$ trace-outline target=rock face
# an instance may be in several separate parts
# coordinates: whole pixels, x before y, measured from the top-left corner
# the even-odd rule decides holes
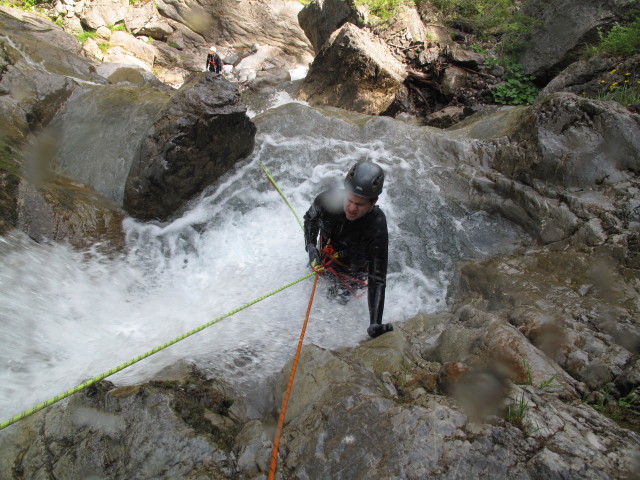
[[[488,117],[477,116],[459,124],[453,131],[487,141],[486,132],[490,129],[497,150],[488,165],[492,169],[481,174],[475,169],[469,169],[470,181],[481,194],[483,204],[490,210],[497,211],[516,222],[545,244],[569,239],[574,233],[579,233],[579,242],[594,245],[603,244],[608,235],[621,235],[624,243],[639,220],[635,195],[639,188],[637,174],[640,156],[640,119],[614,102],[599,102],[564,93],[548,96],[532,107],[507,109]],[[497,197],[485,196],[492,191]]]
[[[356,112],[376,115],[387,109],[394,99],[396,91],[406,76],[403,65],[394,58],[384,43],[352,24],[348,23],[334,33],[315,59],[307,75],[296,93],[297,98],[316,106],[325,105],[348,109]]]
[[[542,80],[549,80],[557,73],[579,58],[585,45],[597,39],[597,28],[610,26],[628,12],[634,2],[623,0],[615,0],[608,2],[602,2],[598,0],[565,0],[553,2],[542,0],[528,0],[523,10],[523,14],[534,19],[532,38],[528,40],[527,47],[519,59],[526,73],[532,74]]]
[[[166,17],[182,24],[201,37],[207,42],[228,46],[250,46],[255,43],[276,46],[286,53],[297,56],[303,64],[311,58],[312,48],[297,21],[297,14],[303,6],[297,2],[273,0],[265,2],[226,0],[207,0],[198,2],[187,0],[182,0],[178,2],[159,0],[157,4],[158,10]]]
[[[305,5],[298,15],[298,21],[305,34],[313,46],[315,54],[319,53],[325,42],[329,39],[333,32],[347,22],[355,24],[360,26],[359,17],[354,7],[348,1],[340,0],[315,0]]]
[[[89,28],[94,30],[100,27],[114,25],[124,20],[127,12],[128,0],[93,0],[86,3],[80,17],[81,22]]]
[[[527,254],[490,260],[477,265],[464,265],[461,269],[459,291],[463,293],[461,302],[474,304],[503,318],[528,339],[529,348],[543,355],[547,363],[546,367],[523,353],[519,355],[535,370],[548,378],[555,373],[555,384],[560,385],[568,381],[583,393],[598,389],[609,390],[623,397],[640,384],[634,357],[640,349],[640,327],[633,319],[637,317],[640,305],[630,298],[638,296],[633,281],[626,280],[634,275],[626,266],[618,266],[613,251],[602,247],[593,253],[552,251],[551,247]],[[489,335],[481,342],[469,343],[465,340],[472,330],[466,327],[478,326],[477,313],[474,321],[465,321],[465,331],[453,336],[456,348],[466,343],[474,348],[463,348],[464,356],[486,343],[502,343],[498,335]],[[495,348],[494,351],[503,352],[515,349]],[[557,278],[552,272],[561,271],[565,274]],[[487,329],[490,323],[485,320],[482,328]],[[556,373],[549,369],[550,364],[555,365]],[[537,378],[534,383],[539,384],[541,380]]]
[[[195,378],[186,376],[187,384],[182,380],[157,381],[143,387],[114,388],[109,382],[101,383],[74,397],[66,411],[60,410],[32,418],[46,428],[46,434],[33,443],[25,437],[12,445],[0,439],[2,446],[0,473],[3,478],[11,478],[11,467],[25,468],[30,471],[48,471],[61,478],[114,478],[167,479],[186,478],[198,472],[206,472],[206,478],[217,479],[232,478],[235,471],[225,436],[218,434],[221,430],[206,419],[225,418],[232,426],[228,430],[233,431],[234,422],[227,418],[230,402],[218,388],[203,385]],[[65,448],[64,453],[55,446],[70,440],[86,445],[78,456]],[[24,462],[15,463],[14,455],[21,451],[35,455]],[[54,448],[56,460],[50,462],[44,452]],[[176,395],[171,391],[183,387],[183,392]]]
[[[303,347],[280,441],[278,473],[283,478],[382,479],[463,478],[538,479],[542,473],[546,478],[631,478],[638,465],[639,435],[620,427],[561,387],[550,381],[541,363],[530,364],[533,381],[527,378],[526,365],[517,361],[521,375],[503,375],[493,362],[500,351],[476,349],[477,365],[443,365],[435,358],[457,348],[464,352],[466,339],[456,340],[456,333],[465,330],[464,324],[471,321],[478,342],[499,340],[489,338],[497,325],[513,330],[503,348],[514,342],[525,345],[528,339],[496,315],[483,314],[467,307],[458,314],[422,315],[402,323],[395,331],[354,348],[329,351],[310,345]],[[60,478],[71,478],[78,472],[102,478],[263,478],[268,468],[274,433],[273,417],[250,418],[246,402],[265,400],[238,397],[228,387],[196,370],[186,374],[141,385],[117,388],[105,381],[73,396],[67,406],[56,405],[25,420],[0,437],[0,475],[9,479],[13,471],[27,472],[52,471]],[[276,406],[280,405],[291,367],[287,365],[266,390]],[[445,369],[453,386],[447,396],[439,388]]]
[[[246,109],[239,104],[239,95],[236,87],[217,74],[208,72],[193,75],[158,114],[156,119],[135,157],[125,186],[124,209],[134,217],[147,220],[154,219],[164,220],[182,206],[189,199],[231,168],[237,160],[244,158],[252,152],[256,128],[246,115]]]

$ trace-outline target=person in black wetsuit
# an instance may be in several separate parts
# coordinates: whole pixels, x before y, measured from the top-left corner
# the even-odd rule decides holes
[[[222,73],[223,63],[220,57],[217,53],[216,47],[212,46],[209,51],[206,61],[206,71],[212,71],[218,73]]]
[[[304,225],[305,247],[308,253],[310,265],[321,264],[324,250],[329,244],[337,255],[332,265],[342,278],[341,283],[346,278],[352,282],[367,275],[370,324],[367,330],[369,336],[374,337],[393,330],[392,324],[382,324],[384,306],[388,257],[388,235],[386,218],[382,210],[375,204],[382,190],[384,181],[384,172],[378,165],[368,162],[358,162],[348,172],[344,180],[345,190],[328,190],[318,195],[304,216]]]

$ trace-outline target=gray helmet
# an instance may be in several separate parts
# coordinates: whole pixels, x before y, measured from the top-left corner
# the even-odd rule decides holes
[[[384,173],[381,167],[375,164],[367,162],[358,162],[350,169],[345,178],[344,182],[346,190],[358,196],[370,199],[376,199],[381,194],[384,181]]]

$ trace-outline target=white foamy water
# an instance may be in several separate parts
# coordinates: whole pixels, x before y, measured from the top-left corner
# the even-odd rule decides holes
[[[483,256],[486,246],[521,242],[525,237],[505,221],[477,212],[463,212],[444,204],[439,185],[428,176],[433,166],[425,167],[425,154],[414,148],[399,147],[361,137],[362,131],[332,119],[319,125],[301,126],[307,118],[285,118],[308,133],[273,134],[268,123],[261,126],[253,155],[195,201],[182,217],[166,225],[125,221],[129,250],[118,258],[78,252],[64,245],[38,245],[18,234],[0,240],[0,332],[4,341],[0,356],[0,422],[12,416],[309,273],[303,236],[295,217],[265,177],[257,162],[265,163],[301,218],[316,194],[339,181],[355,160],[367,158],[379,162],[387,172],[386,188],[378,203],[387,215],[390,234],[390,257],[385,320],[397,324],[420,312],[433,312],[443,308],[455,260],[474,251]],[[108,378],[119,385],[143,381],[164,367],[184,358],[238,385],[251,385],[280,370],[294,353],[310,295],[313,279],[307,279],[222,321]],[[315,298],[305,341],[327,348],[354,345],[367,340],[368,313],[365,295],[343,307],[326,297],[326,282],[322,278]],[[272,119],[274,126],[284,122],[285,117]]]

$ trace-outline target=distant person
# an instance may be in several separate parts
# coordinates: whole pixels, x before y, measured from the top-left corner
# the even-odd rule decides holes
[[[223,63],[220,57],[217,53],[217,50],[215,46],[211,46],[209,52],[206,62],[206,71],[212,71],[218,73],[222,73]]]
[[[368,301],[370,324],[367,330],[369,336],[376,337],[393,330],[392,324],[382,324],[385,296],[388,255],[388,234],[385,213],[375,204],[382,191],[384,179],[384,173],[380,166],[369,162],[358,162],[348,172],[344,181],[345,189],[328,190],[317,196],[304,216],[304,226],[305,246],[311,266],[325,265],[328,272],[334,275],[335,285],[332,292],[340,303],[345,303],[356,290],[364,287],[367,277]]]

